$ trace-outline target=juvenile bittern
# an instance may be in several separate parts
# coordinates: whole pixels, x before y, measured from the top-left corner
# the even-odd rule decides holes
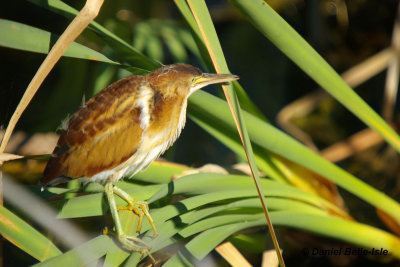
[[[139,216],[137,232],[140,231],[143,215],[148,219],[156,237],[157,232],[146,202],[136,200],[112,183],[128,175],[132,176],[145,168],[175,142],[185,125],[187,101],[190,95],[204,86],[237,80],[238,76],[227,74],[211,74],[203,73],[197,68],[184,64],[176,64],[161,67],[147,76],[136,75],[115,82],[93,97],[70,118],[66,126],[62,131],[56,147],[45,169],[41,184],[52,184],[68,178],[100,183],[105,185],[105,191],[119,241],[127,249],[149,254],[150,247],[138,237],[127,235],[122,230],[118,214],[118,209],[128,209]],[[127,207],[117,208],[114,193],[128,203]]]

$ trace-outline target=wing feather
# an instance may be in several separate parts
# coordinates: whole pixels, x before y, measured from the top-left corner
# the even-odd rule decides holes
[[[140,126],[140,118],[141,108],[135,105],[136,99],[138,95],[140,86],[146,85],[146,81],[144,76],[132,76],[112,84],[90,100],[73,115],[68,123],[68,128],[63,130],[60,137],[57,145],[45,169],[43,183],[47,183],[56,178],[62,176],[67,176],[73,178],[86,177],[90,177],[102,171],[112,169],[128,159],[136,152],[140,142],[143,130]]]

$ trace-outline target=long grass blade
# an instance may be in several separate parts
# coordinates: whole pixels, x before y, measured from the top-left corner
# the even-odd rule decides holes
[[[93,20],[89,25],[88,29],[92,30],[100,36],[108,44],[113,48],[115,52],[119,57],[121,62],[126,62],[131,65],[140,70],[151,71],[161,66],[161,63],[145,56],[129,44],[119,37],[98,23]],[[31,2],[38,5],[48,9],[54,12],[70,19],[74,18],[78,12],[77,10],[71,7],[63,2],[59,0],[28,0]]]
[[[381,136],[400,153],[400,138],[396,132],[367,104],[361,99],[329,65],[298,33],[263,0],[255,0],[251,1],[245,0],[230,0],[245,17],[263,34],[272,42],[287,56],[303,70],[308,75],[316,81],[320,86],[326,90],[366,124],[377,131]]]
[[[109,249],[113,247],[113,242],[111,238],[105,235],[101,235],[63,254],[38,264],[33,265],[37,267],[54,266],[64,267],[71,266],[85,266],[93,261],[99,259],[105,255]]]
[[[0,205],[0,214],[1,218],[0,223],[0,232],[3,237],[33,257],[40,261],[43,261],[59,255],[62,253],[53,243],[31,226],[13,213],[4,207]]]
[[[214,65],[211,59],[203,38],[196,21],[192,14],[190,9],[185,0],[175,0],[175,3],[179,9],[182,15],[190,27],[192,31],[198,46],[201,53],[202,58],[205,64],[209,71],[216,70]],[[233,82],[234,88],[242,108],[247,111],[253,114],[262,119],[266,119],[262,112],[258,108],[251,100],[245,91],[238,82]],[[223,65],[226,66],[226,63]]]
[[[20,117],[44,80],[61,57],[67,48],[78,36],[97,15],[103,3],[103,0],[87,0],[87,2],[82,9],[60,37],[52,48],[47,56],[32,79],[10,120],[0,145],[0,153],[4,152],[5,149],[11,135]]]
[[[0,19],[0,46],[27,51],[46,54],[50,51],[52,40],[57,40],[59,36],[43,30],[27,25],[14,21],[4,19]],[[63,55],[64,56],[104,62],[114,64],[120,64],[117,62],[113,61],[102,54],[85,46],[75,42],[73,42]]]
[[[255,147],[262,148],[281,156],[302,166],[330,180],[341,187],[375,207],[380,209],[391,215],[394,219],[400,222],[400,204],[382,192],[371,186],[318,155],[300,143],[278,129],[267,123],[244,111],[243,113],[249,129],[251,139]],[[204,118],[213,118],[208,120],[210,126],[216,129],[220,127],[232,133],[236,131],[236,126],[229,117],[230,111],[227,103],[220,99],[204,92],[199,92],[191,98],[191,104],[189,107],[195,110],[192,114],[205,122]],[[212,112],[208,107],[213,106]],[[203,115],[199,116],[199,110]]]
[[[271,222],[269,217],[266,203],[264,199],[257,168],[252,149],[251,144],[241,112],[238,100],[234,90],[231,86],[222,85],[223,90],[231,111],[248,160],[252,174],[261,202],[271,235],[281,266],[285,266],[285,265],[277,239]],[[204,1],[193,1],[189,0],[188,3],[194,16],[215,68],[218,73],[227,73],[229,72],[217,35],[207,8]]]

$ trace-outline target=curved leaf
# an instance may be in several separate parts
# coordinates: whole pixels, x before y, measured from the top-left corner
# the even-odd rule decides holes
[[[400,221],[400,207],[399,203],[380,191],[365,183],[359,179],[318,155],[291,137],[269,124],[246,112],[242,112],[248,127],[251,141],[255,146],[277,154],[304,167],[313,171],[328,179],[372,205],[384,211],[389,214],[398,221]],[[222,129],[225,131],[235,132],[236,128],[230,116],[230,112],[226,102],[218,98],[200,91],[191,96],[189,107],[192,115],[215,129]],[[209,106],[213,106],[211,111]]]
[[[51,266],[65,267],[72,266],[82,266],[87,264],[104,256],[109,249],[113,247],[113,242],[111,238],[105,235],[101,235],[63,254],[56,257],[50,259],[44,262],[34,265],[38,267]]]
[[[3,206],[0,206],[0,231],[2,236],[9,241],[29,254],[33,257],[40,261],[43,261],[59,255],[62,253],[53,243],[31,226]]]
[[[145,56],[119,37],[114,34],[108,30],[104,27],[94,21],[89,24],[89,28],[98,34],[103,38],[106,43],[113,47],[115,53],[118,54],[121,59],[140,70],[140,73],[143,73],[143,70],[147,71],[151,71],[161,66],[161,63],[154,60]],[[56,13],[66,17],[72,19],[77,15],[78,11],[59,0],[28,0],[31,2],[46,8]]]
[[[367,125],[375,130],[400,153],[400,138],[396,132],[370,107],[363,101],[329,65],[294,29],[271,8],[265,1],[261,0],[248,1],[246,0],[230,0],[245,17],[262,33],[305,72],[319,84]]]
[[[58,36],[43,30],[17,22],[4,19],[0,19],[0,46],[12,48],[27,51],[47,54],[54,43],[58,38]],[[64,55],[64,56],[84,59],[99,61],[119,65],[119,63],[111,60],[102,54],[78,43],[74,42],[68,48]]]

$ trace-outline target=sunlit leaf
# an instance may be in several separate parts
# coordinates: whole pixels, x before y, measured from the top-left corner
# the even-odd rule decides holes
[[[0,231],[2,236],[16,246],[23,250],[30,255],[40,261],[46,260],[61,254],[61,252],[53,243],[31,226],[3,206],[0,206]]]
[[[322,87],[345,106],[360,119],[370,127],[376,130],[389,143],[400,153],[400,138],[396,132],[370,107],[361,99],[329,65],[291,26],[282,18],[263,0],[256,0],[252,1],[242,0],[230,0],[245,17],[263,34],[272,42],[287,56]]]
[[[0,19],[0,46],[12,48],[27,51],[47,54],[52,46],[58,38],[58,36],[43,30],[20,23],[4,19]],[[119,64],[119,63],[111,60],[102,54],[78,43],[74,42],[71,45],[64,54],[64,56],[85,59],[99,61],[114,64]]]
[[[111,238],[107,236],[103,235],[95,238],[63,254],[50,259],[41,263],[34,265],[38,267],[51,266],[57,266],[61,267],[66,266],[82,266],[87,264],[100,258],[106,254],[109,249],[113,247],[113,242]]]

